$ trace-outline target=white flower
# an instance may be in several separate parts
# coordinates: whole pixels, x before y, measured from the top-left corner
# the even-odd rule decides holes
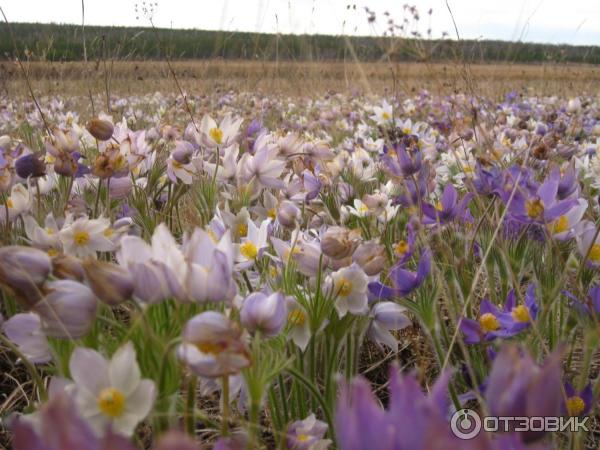
[[[13,186],[11,190],[11,194],[7,200],[6,205],[9,211],[9,217],[12,218],[24,213],[31,209],[31,197],[29,192],[26,186],[22,184],[18,183]]]
[[[372,110],[374,114],[369,117],[379,125],[383,125],[388,123],[392,120],[393,116],[393,109],[391,105],[385,100],[383,100],[382,107],[374,106]]]
[[[74,350],[70,360],[69,367],[74,383],[66,387],[66,391],[73,396],[80,413],[90,424],[96,433],[101,435],[106,431],[108,424],[112,425],[112,429],[118,433],[128,436],[132,435],[137,424],[149,414],[156,396],[156,391],[154,382],[148,379],[141,379],[140,369],[137,363],[135,350],[132,344],[129,342],[116,351],[109,362],[99,353],[90,349],[79,347]]]
[[[223,119],[219,125],[210,116],[206,115],[202,118],[200,125],[200,130],[199,143],[209,148],[221,147],[222,148],[230,146],[238,135],[239,129],[243,121],[242,117],[234,120],[228,113]]]
[[[52,213],[49,213],[45,220],[44,227],[39,226],[36,220],[31,216],[27,216],[24,218],[26,235],[31,242],[31,245],[35,247],[47,251],[50,257],[58,255],[62,250],[62,244],[59,237],[59,229]]]
[[[268,245],[267,241],[269,224],[271,223],[271,219],[265,219],[261,224],[259,229],[252,220],[248,219],[247,226],[247,235],[241,244],[236,244],[235,246],[237,255],[236,258],[236,262],[238,262],[238,268],[242,269],[250,267],[256,259],[262,256],[262,252]]]
[[[342,208],[344,208],[351,214],[358,217],[365,217],[369,215],[370,211],[367,205],[359,199],[354,199],[354,207],[349,206],[345,206]]]
[[[335,303],[335,307],[340,317],[345,316],[348,311],[352,313],[361,315],[366,313],[368,309],[367,288],[368,278],[364,271],[354,262],[351,266],[343,268],[331,274],[328,285],[336,298]]]
[[[102,218],[89,220],[87,217],[81,217],[73,222],[65,224],[59,233],[59,237],[67,254],[71,254],[82,258],[88,256],[96,256],[96,251],[112,251],[114,247],[108,236],[111,232],[110,223],[108,219]],[[72,219],[68,218],[67,222]]]
[[[303,351],[305,350],[311,338],[310,325],[307,312],[293,297],[289,296],[286,298],[288,331],[287,336],[290,339]]]

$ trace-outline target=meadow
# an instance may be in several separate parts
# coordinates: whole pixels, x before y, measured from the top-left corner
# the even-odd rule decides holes
[[[17,450],[132,449],[182,450],[255,448],[313,450],[488,449],[492,450],[595,449],[599,446],[600,190],[600,67],[592,65],[432,62],[181,60],[139,61],[104,58],[91,61],[0,61],[0,369],[0,444]],[[484,417],[553,417],[584,421],[587,429],[483,432],[464,440],[451,426],[451,417],[466,408]]]

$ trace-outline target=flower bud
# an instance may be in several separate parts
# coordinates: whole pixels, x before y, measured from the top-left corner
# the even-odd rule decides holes
[[[35,305],[34,311],[38,313],[42,319],[42,327],[47,336],[60,338],[80,338],[87,334],[96,316],[97,302],[93,292],[86,285],[70,280],[58,280],[46,284],[47,296]]]
[[[83,281],[85,277],[85,274],[80,260],[72,256],[66,255],[59,255],[52,258],[52,272],[55,277],[62,279],[68,279],[76,281]]]
[[[26,179],[30,177],[37,177],[44,176],[46,172],[46,167],[42,159],[39,154],[29,154],[21,157],[16,160],[15,165],[15,170],[18,176],[22,178]]]
[[[299,208],[292,202],[286,200],[281,203],[277,214],[277,219],[281,225],[287,228],[294,228],[299,218],[301,213]]]
[[[131,192],[133,187],[132,183],[131,178],[127,176],[121,177],[115,177],[111,178],[109,189],[111,199],[120,200],[125,199]]]
[[[134,284],[132,278],[127,271],[121,267],[114,264],[93,259],[83,262],[83,266],[88,284],[96,296],[105,303],[111,305],[115,305],[130,299],[134,290]]]
[[[355,230],[350,230],[337,226],[335,226],[328,229],[321,240],[321,248],[324,254],[335,259],[342,259],[351,255],[354,251],[359,242],[360,236],[359,232]]]
[[[78,167],[77,163],[71,155],[70,153],[60,153],[56,158],[54,164],[54,170],[57,174],[69,177],[73,176],[77,171]]]
[[[42,296],[40,289],[50,272],[51,266],[50,258],[46,252],[35,248],[22,246],[9,246],[0,248],[0,283],[13,291],[19,299],[23,301],[29,306],[31,306],[40,300]]]
[[[241,324],[250,331],[253,332],[258,330],[265,335],[271,337],[277,335],[281,330],[285,324],[286,318],[286,307],[283,295],[279,291],[268,296],[260,292],[251,293],[244,301],[240,313]]]
[[[386,254],[384,246],[371,241],[360,244],[352,256],[352,260],[358,264],[364,271],[367,275],[372,276],[381,272],[385,266],[386,260]]]
[[[171,155],[174,160],[182,165],[186,165],[190,163],[192,158],[194,149],[192,145],[188,142],[184,141],[179,141]]]
[[[109,121],[100,119],[98,118],[94,118],[87,124],[87,128],[91,135],[95,138],[101,141],[105,141],[110,140],[112,136],[114,131],[114,127]]]

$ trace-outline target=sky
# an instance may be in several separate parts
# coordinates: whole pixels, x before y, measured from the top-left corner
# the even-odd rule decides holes
[[[419,23],[410,25],[423,35],[431,28],[433,38],[439,38],[444,31],[456,39],[456,32],[445,0],[377,0],[358,2],[351,0],[152,0],[158,4],[154,9],[153,20],[156,26],[172,28],[190,28],[235,31],[253,31],[274,33],[382,35],[386,29],[387,17],[385,12],[399,24],[404,20],[404,1],[416,6],[420,14]],[[600,0],[447,0],[461,38],[516,40],[531,42],[565,43],[576,45],[600,45]],[[74,23],[80,25],[82,18],[82,0],[0,0],[0,5],[10,22]],[[148,18],[141,13],[142,0],[85,0],[85,23],[91,25],[123,25],[148,26]],[[376,22],[369,23],[364,6],[375,12]],[[432,8],[432,15],[426,14]]]

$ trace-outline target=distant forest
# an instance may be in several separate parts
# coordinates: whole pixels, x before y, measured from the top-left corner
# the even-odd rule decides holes
[[[205,59],[210,58],[272,60],[326,61],[358,58],[362,61],[438,61],[499,62],[531,63],[536,62],[562,62],[600,64],[600,47],[539,44],[519,42],[466,40],[462,41],[373,37],[354,37],[319,35],[281,35],[258,33],[148,28],[138,27],[111,27],[85,26],[87,58],[91,60],[104,58],[109,59],[151,60],[164,58],[167,54],[172,59]],[[8,26],[4,22],[0,26],[0,58],[7,59],[17,55],[35,60],[67,61],[84,59],[84,50],[82,29],[79,25],[15,23]]]

